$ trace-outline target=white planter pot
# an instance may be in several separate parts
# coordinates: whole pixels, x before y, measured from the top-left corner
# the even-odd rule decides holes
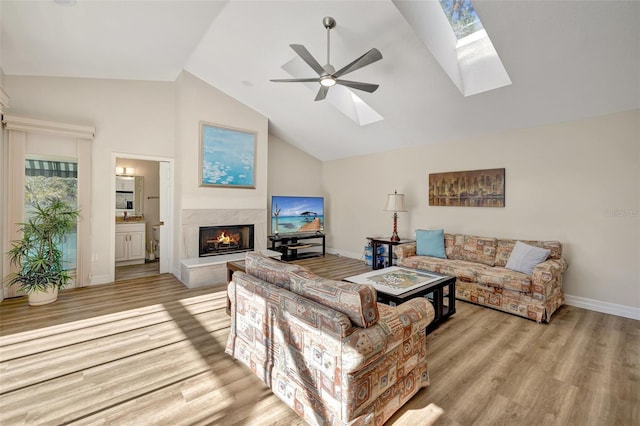
[[[34,306],[42,305],[51,303],[57,300],[58,294],[58,287],[48,287],[47,291],[39,291],[33,292],[28,294],[28,301],[29,305]]]

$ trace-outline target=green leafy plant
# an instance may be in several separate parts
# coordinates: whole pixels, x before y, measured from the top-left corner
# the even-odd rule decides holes
[[[31,216],[26,223],[19,223],[23,239],[12,241],[12,247],[7,254],[12,265],[16,266],[17,272],[10,275],[9,285],[20,284],[20,289],[29,293],[37,291],[45,291],[50,287],[61,289],[65,286],[70,278],[68,271],[63,268],[63,254],[59,246],[65,233],[73,229],[79,217],[79,211],[70,204],[58,198],[50,197],[42,202],[34,202]]]

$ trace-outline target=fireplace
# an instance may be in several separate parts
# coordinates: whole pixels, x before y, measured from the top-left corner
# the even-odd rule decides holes
[[[254,250],[254,225],[226,225],[224,226],[213,226],[199,227],[199,257],[213,256],[250,251]]]

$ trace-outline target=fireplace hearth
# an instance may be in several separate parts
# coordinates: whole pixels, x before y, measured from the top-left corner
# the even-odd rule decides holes
[[[224,225],[222,226],[211,226],[199,227],[199,256],[203,257],[220,255],[250,251],[254,250],[254,225]]]

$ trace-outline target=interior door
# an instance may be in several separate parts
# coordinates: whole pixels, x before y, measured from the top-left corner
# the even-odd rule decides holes
[[[171,272],[171,265],[172,251],[170,234],[172,229],[172,213],[169,208],[172,204],[171,195],[172,180],[170,163],[165,161],[159,161],[159,189],[160,187],[159,202],[160,235],[159,244],[160,248],[159,273],[166,273]]]

